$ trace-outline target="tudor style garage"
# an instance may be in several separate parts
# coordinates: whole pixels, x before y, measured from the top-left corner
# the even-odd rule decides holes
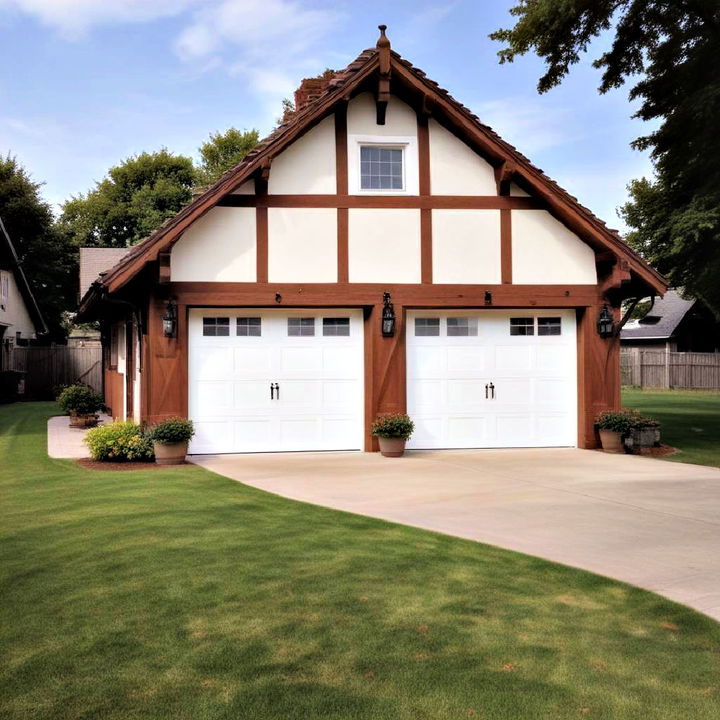
[[[421,72],[393,52],[382,28],[378,45],[330,78],[305,80],[296,94],[296,112],[230,172],[98,278],[82,299],[79,318],[101,320],[105,349],[105,394],[113,415],[151,422],[173,415],[189,416],[197,424],[192,453],[374,449],[369,425],[377,413],[408,410],[418,426],[409,446],[419,448],[595,446],[594,418],[600,411],[619,407],[619,309],[621,301],[665,292],[664,280],[592,214]]]

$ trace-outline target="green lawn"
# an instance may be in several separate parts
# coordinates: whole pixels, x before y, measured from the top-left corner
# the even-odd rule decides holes
[[[116,473],[83,470],[70,461],[50,461],[45,454],[45,420],[56,408],[50,403],[0,406],[0,718],[165,719],[449,719],[613,718],[707,720],[720,718],[720,624],[649,593],[579,571],[483,545],[285,500],[192,467]]]
[[[663,442],[679,449],[679,453],[663,458],[668,460],[720,467],[720,392],[676,390],[644,390],[633,388],[624,388],[622,395],[624,407],[640,410],[643,413],[654,417],[662,422],[661,436]]]

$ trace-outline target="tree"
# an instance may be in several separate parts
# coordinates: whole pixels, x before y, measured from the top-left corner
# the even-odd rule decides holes
[[[635,117],[659,122],[656,130],[632,143],[637,149],[649,149],[655,166],[655,178],[632,181],[629,187],[631,199],[620,211],[632,231],[626,240],[667,275],[670,282],[703,299],[720,317],[720,180],[720,136],[715,129],[720,112],[720,73],[717,68],[720,55],[720,3],[716,0],[588,0],[520,0],[509,12],[518,19],[513,28],[497,30],[490,37],[506,44],[499,52],[501,64],[531,51],[546,61],[546,72],[538,81],[538,92],[545,92],[560,83],[594,38],[607,31],[614,31],[610,49],[594,60],[593,66],[603,71],[599,91],[603,93],[631,79],[635,82],[628,95],[641,103]]]
[[[63,342],[67,334],[63,326],[63,312],[75,306],[77,297],[77,251],[56,228],[51,207],[40,195],[42,184],[34,181],[16,158],[9,155],[0,159],[0,216],[15,248],[21,265],[49,330],[48,340]]]
[[[166,219],[174,215],[191,200],[195,174],[192,159],[163,150],[155,153],[143,153],[129,158],[109,170],[107,176],[86,194],[72,197],[63,206],[59,224],[77,246],[125,247],[135,244],[158,228]]]
[[[208,140],[201,145],[199,149],[201,161],[197,169],[196,178],[197,184],[201,186],[212,184],[222,176],[225,172],[239,163],[257,144],[259,140],[258,130],[240,131],[231,126],[225,133],[216,132],[211,134]]]

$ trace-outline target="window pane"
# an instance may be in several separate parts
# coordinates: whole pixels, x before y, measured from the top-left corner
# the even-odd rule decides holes
[[[288,336],[301,336],[306,337],[315,335],[315,318],[308,318],[292,317],[288,319]]]
[[[361,189],[403,190],[403,150],[399,148],[388,148],[368,146],[362,146],[360,150],[361,154],[361,180],[360,185]]]
[[[447,318],[447,336],[477,336],[478,332],[478,323],[477,318],[459,317],[461,318]]]
[[[515,336],[525,336],[534,335],[534,318],[510,318],[510,335]]]
[[[203,317],[203,336],[229,336],[229,317]]]
[[[253,336],[257,337],[261,336],[261,317],[246,317],[244,318],[238,317],[236,321],[236,332],[237,336]]]
[[[349,318],[339,317],[341,318],[323,318],[323,336],[350,336],[350,323]]]
[[[440,322],[439,318],[415,318],[415,336],[439,336],[440,332]]]
[[[538,317],[538,336],[557,335],[561,334],[561,317]]]

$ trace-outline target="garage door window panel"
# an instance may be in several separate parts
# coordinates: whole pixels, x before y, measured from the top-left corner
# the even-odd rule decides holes
[[[534,318],[510,318],[510,336],[530,336],[534,335]]]
[[[343,336],[348,337],[350,334],[350,319],[346,317],[335,317],[331,318],[323,318],[323,336]]]
[[[474,337],[478,335],[478,322],[477,318],[467,317],[447,317],[447,335],[453,337]]]
[[[230,334],[230,321],[229,317],[203,317],[203,336],[210,337],[217,337],[222,336],[227,338]]]
[[[288,336],[293,337],[311,337],[315,335],[315,318],[297,317],[288,318]]]
[[[419,317],[415,319],[415,335],[419,337],[440,336],[440,318],[425,318]]]
[[[262,322],[260,317],[238,317],[236,320],[236,334],[240,337],[260,337],[262,334]]]
[[[561,317],[538,317],[538,336],[556,336],[561,335]]]

